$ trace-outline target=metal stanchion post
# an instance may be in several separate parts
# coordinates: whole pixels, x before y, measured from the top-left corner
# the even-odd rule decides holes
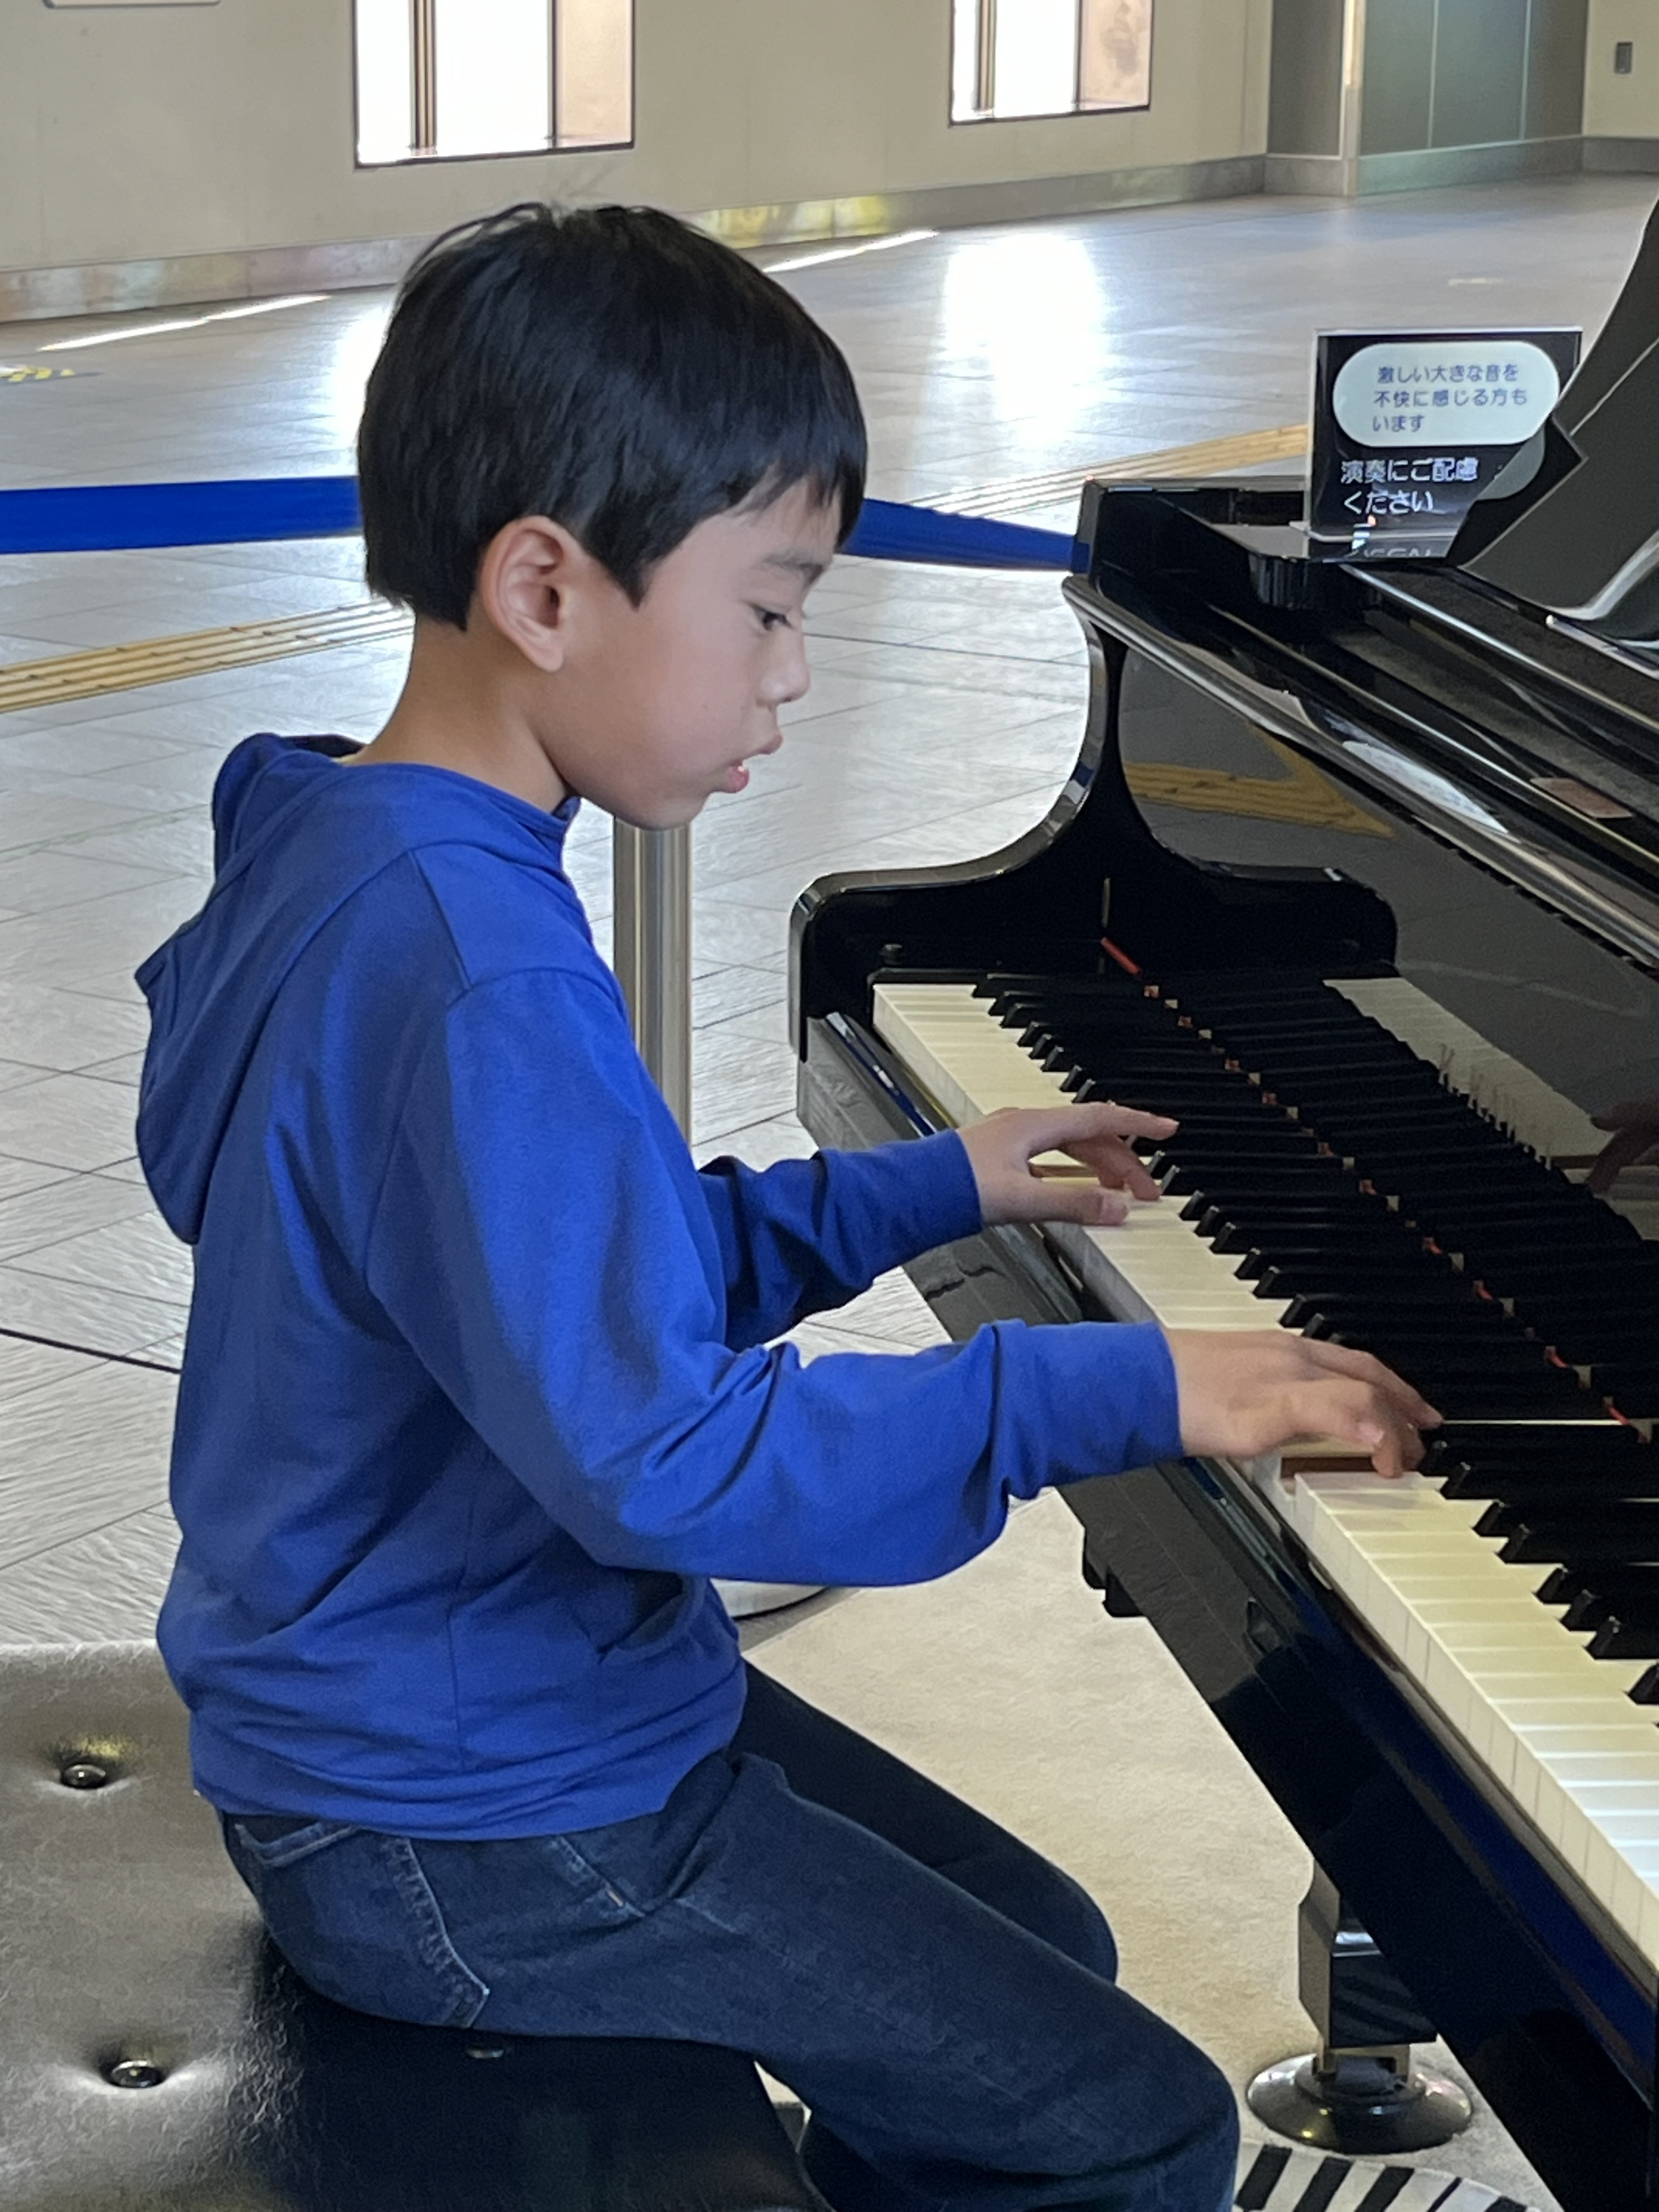
[[[614,967],[629,1008],[635,1042],[643,1060],[688,1139],[691,1126],[691,832],[689,825],[662,831],[640,830],[617,820],[613,824]]]

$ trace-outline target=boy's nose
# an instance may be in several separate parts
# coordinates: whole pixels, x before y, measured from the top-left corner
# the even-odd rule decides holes
[[[798,632],[789,633],[789,647],[769,669],[763,687],[762,703],[773,710],[793,702],[807,695],[811,680],[804,637]]]

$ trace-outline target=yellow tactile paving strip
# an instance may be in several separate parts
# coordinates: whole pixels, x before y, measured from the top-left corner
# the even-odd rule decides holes
[[[11,665],[0,669],[0,714],[156,684],[282,658],[357,645],[396,635],[408,627],[408,616],[377,603],[216,629]]]
[[[1041,475],[1007,479],[941,497],[934,503],[945,512],[1000,518],[1074,501],[1085,481],[1131,482],[1168,477],[1224,477],[1231,471],[1279,461],[1304,460],[1310,446],[1310,426],[1304,422],[1150,451]]]

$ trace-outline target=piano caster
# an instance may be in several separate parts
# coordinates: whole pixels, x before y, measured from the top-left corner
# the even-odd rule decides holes
[[[1298,1918],[1299,1996],[1320,2036],[1315,2053],[1279,2062],[1255,2078],[1246,2094],[1251,2111],[1271,2128],[1307,2145],[1352,2155],[1393,2155],[1439,2146],[1462,2130],[1472,2118],[1468,2100],[1455,2083],[1413,2066],[1411,2044],[1432,2039],[1434,2029],[1323,1871],[1316,1867]]]
[[[1322,2045],[1312,2055],[1283,2061],[1255,2076],[1246,2094],[1251,2112],[1273,2130],[1314,2148],[1357,2156],[1395,2156],[1439,2146],[1468,2126],[1472,2107],[1456,2083],[1413,2066],[1410,2045],[1337,2051]]]

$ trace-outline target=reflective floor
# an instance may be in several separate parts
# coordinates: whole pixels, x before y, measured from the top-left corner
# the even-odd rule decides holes
[[[190,1263],[153,1215],[133,1158],[132,1116],[144,1024],[131,970],[200,902],[208,881],[207,797],[224,750],[252,728],[372,734],[398,689],[402,647],[394,641],[0,717],[0,1638],[148,1633],[170,1559],[165,1451]],[[787,280],[848,347],[871,414],[878,493],[926,500],[996,481],[1301,420],[1316,327],[1600,324],[1654,196],[1649,179],[1604,178],[1348,204],[1254,200],[962,233],[790,273]],[[1293,1994],[1293,1919],[1307,1863],[1273,1810],[1139,1623],[1106,1622],[1079,1580],[1070,1516],[1052,1498],[1019,1514],[1005,1542],[957,1577],[925,1590],[845,1595],[759,1627],[767,1665],[1015,1824],[1091,1883],[1118,1923],[1130,1984],[1200,2037],[1240,2081],[1306,2038]],[[799,887],[829,868],[972,858],[1041,817],[1071,767],[1083,723],[1084,659],[1054,581],[842,562],[814,596],[813,689],[744,798],[716,800],[696,831],[696,1143],[763,1161],[802,1149],[784,1019],[787,913]],[[0,486],[343,470],[388,301],[359,294],[206,320],[210,310],[0,327]],[[327,543],[0,560],[0,665],[361,601],[358,546]],[[935,1340],[935,1324],[902,1278],[800,1335],[806,1348],[899,1349]],[[1544,2202],[1490,2120],[1432,2160]],[[609,899],[607,824],[590,814],[573,840],[573,868],[605,936]]]

